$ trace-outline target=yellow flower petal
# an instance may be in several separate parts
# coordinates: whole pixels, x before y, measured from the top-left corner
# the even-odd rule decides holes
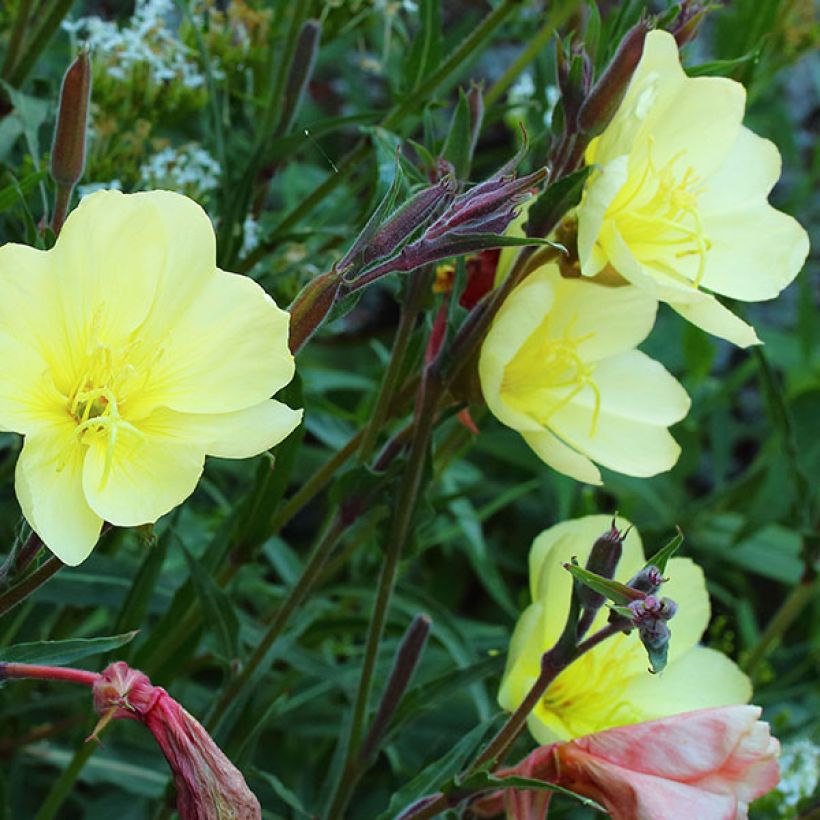
[[[761,343],[753,327],[744,322],[724,306],[711,294],[700,292],[695,292],[688,297],[695,300],[684,302],[670,302],[670,306],[678,313],[694,325],[713,335],[727,340],[740,347],[744,348]]]
[[[196,298],[163,337],[161,355],[151,370],[150,383],[139,397],[139,412],[158,406],[165,406],[181,412],[202,413],[223,413],[243,409],[261,402],[289,382],[294,372],[294,360],[287,346],[289,314],[279,308],[257,283],[245,276],[218,271],[199,292]]]
[[[276,400],[270,399],[251,407],[229,413],[198,414],[180,413],[162,408],[154,412],[148,420],[151,430],[181,442],[198,440],[206,454],[224,458],[238,459],[251,457],[270,449],[289,435],[301,422],[303,410],[295,410]]]
[[[745,703],[750,700],[752,692],[751,682],[730,659],[721,653],[698,645],[674,661],[659,675],[643,675],[633,678],[624,692],[624,697],[643,708],[647,720],[697,709]],[[675,618],[670,623],[671,645],[674,645],[676,622]]]
[[[525,413],[509,405],[502,395],[502,390],[506,367],[524,343],[540,325],[554,301],[554,289],[551,279],[539,270],[528,277],[513,290],[500,309],[482,345],[479,363],[479,373],[484,397],[491,411],[500,420],[517,430],[539,432],[544,428]]]
[[[664,367],[639,351],[631,351],[599,363],[594,374],[600,401],[587,392],[582,392],[553,414],[550,420],[551,429],[567,443],[599,464],[625,474],[646,477],[671,469],[679,456],[680,448],[666,428],[686,415],[690,404],[689,396]]]
[[[196,444],[178,441],[149,429],[149,421],[140,435],[125,430],[120,433],[114,446],[110,447],[104,438],[99,438],[88,446],[83,471],[83,490],[89,505],[101,517],[117,526],[134,526],[153,522],[182,502],[193,492],[202,472],[204,460],[204,449]]]
[[[669,663],[688,652],[699,643],[708,625],[711,614],[711,607],[703,570],[689,558],[673,557],[668,563],[664,576],[670,579],[662,586],[660,594],[673,600],[679,606],[676,614],[669,624],[673,637],[670,642],[669,653]]]
[[[167,192],[127,195],[109,189],[85,197],[77,209],[69,215],[53,251],[55,259],[52,276],[59,290],[66,335],[78,348],[83,340],[88,345],[107,345],[116,349],[127,343],[138,328],[145,337],[144,325],[154,306],[167,317],[184,305],[215,271],[215,241],[212,227],[200,207],[185,197]]]
[[[538,432],[522,432],[522,437],[540,459],[555,470],[578,481],[593,485],[599,485],[603,484],[600,472],[590,459],[565,444],[548,430],[542,430]]]
[[[99,537],[103,519],[91,509],[84,494],[82,480],[83,448],[72,440],[73,425],[65,422],[63,426],[39,430],[26,438],[16,466],[15,481],[16,493],[24,515],[31,526],[59,559],[71,566],[81,563],[91,552]]]
[[[47,364],[33,348],[0,331],[0,360],[2,364],[2,378],[0,382],[0,429],[25,433],[32,432],[43,426],[47,426],[65,418],[64,401],[51,380]]]

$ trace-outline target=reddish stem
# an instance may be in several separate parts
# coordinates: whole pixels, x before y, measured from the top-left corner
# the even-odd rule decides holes
[[[99,678],[99,673],[67,667],[58,667],[43,665],[36,665],[20,663],[0,663],[0,680],[7,679],[37,679],[69,682],[92,687]]]

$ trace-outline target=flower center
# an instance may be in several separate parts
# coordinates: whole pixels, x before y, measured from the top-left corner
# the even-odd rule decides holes
[[[693,168],[689,165],[681,174],[675,172],[675,166],[685,153],[684,149],[658,169],[652,157],[653,141],[650,136],[647,161],[642,175],[633,182],[629,180],[609,206],[609,215],[616,220],[621,234],[631,248],[642,247],[642,255],[653,256],[655,264],[662,264],[662,258],[671,250],[676,260],[696,256],[699,263],[693,276],[682,275],[675,266],[663,265],[665,272],[674,279],[699,286],[704,275],[706,256],[712,245],[704,231],[698,208],[698,198],[703,192]]]
[[[552,416],[586,388],[590,389],[594,396],[594,405],[590,435],[595,435],[600,406],[600,393],[593,379],[594,365],[584,361],[579,352],[579,346],[593,337],[594,333],[573,337],[572,332],[575,319],[566,326],[563,336],[557,338],[549,336],[549,316],[527,340],[505,370],[502,388],[513,405],[545,425]]]
[[[97,345],[87,357],[86,367],[68,399],[68,412],[75,421],[74,440],[88,446],[101,440],[105,448],[105,466],[101,481],[100,490],[104,487],[110,475],[116,445],[119,438],[124,432],[142,438],[141,432],[123,417],[122,410],[126,400],[126,387],[133,375],[134,369],[119,357],[114,356],[109,347]]]

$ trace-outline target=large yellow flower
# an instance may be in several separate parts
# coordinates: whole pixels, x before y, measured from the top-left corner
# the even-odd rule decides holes
[[[519,432],[540,458],[555,469],[581,481],[600,485],[601,476],[593,461],[618,472],[638,476],[650,476],[672,468],[681,451],[666,427],[684,417],[690,405],[688,395],[663,366],[634,348],[648,336],[654,321],[658,301],[637,287],[607,287],[579,279],[562,278],[557,266],[549,263],[529,275],[504,301],[483,343],[479,365],[482,392],[491,411],[501,421]]]
[[[540,744],[562,741],[626,724],[637,723],[692,710],[747,702],[751,696],[751,681],[722,653],[697,645],[710,619],[710,604],[702,570],[688,558],[672,558],[664,574],[670,578],[661,591],[679,605],[676,615],[669,623],[671,636],[668,667],[658,675],[649,674],[647,655],[636,633],[612,637],[586,653],[557,677],[531,715],[527,726]],[[501,707],[511,712],[520,704],[538,675],[541,655],[555,644],[567,618],[572,584],[571,575],[561,566],[575,555],[583,566],[596,539],[610,528],[611,517],[594,515],[561,523],[541,533],[533,542],[529,562],[532,603],[523,613],[515,629],[499,697]],[[632,528],[623,543],[623,554],[615,578],[626,583],[645,563],[640,535]],[[608,608],[601,608],[592,627],[592,632],[607,624]],[[625,519],[617,519],[618,528],[631,526]]]
[[[0,247],[0,428],[26,436],[16,469],[16,491],[25,517],[49,548],[67,564],[79,564],[96,544],[103,519],[121,527],[152,522],[188,497],[197,484],[206,454],[239,459],[260,453],[283,439],[299,422],[302,414],[269,397],[292,379],[295,365],[287,345],[289,317],[251,280],[216,268],[214,232],[206,214],[190,199],[165,191],[126,195],[108,190],[86,197],[68,219],[52,251],[40,251],[14,243]]]
[[[796,277],[809,251],[808,237],[797,221],[769,206],[767,196],[780,174],[780,157],[776,146],[742,126],[745,92],[741,84],[725,78],[688,78],[681,67],[675,39],[666,32],[654,31],[647,35],[643,55],[620,107],[606,130],[590,144],[584,159],[595,166],[578,209],[578,252],[583,275],[617,272],[623,279],[645,288],[700,328],[744,347],[759,342],[753,329],[724,307],[709,291],[746,302],[772,299]]]

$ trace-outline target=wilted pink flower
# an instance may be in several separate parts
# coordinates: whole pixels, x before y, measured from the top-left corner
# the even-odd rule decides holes
[[[241,773],[222,752],[199,722],[160,687],[153,686],[146,674],[130,668],[125,662],[116,662],[106,668],[93,685],[94,706],[105,722],[112,719],[126,718],[141,722],[152,732],[172,770],[177,791],[177,809],[182,820],[258,820],[261,816],[260,804],[248,787]]]
[[[619,727],[564,743],[540,747],[514,767],[497,773],[499,777],[518,775],[553,783],[590,798],[604,806],[614,820],[689,820],[694,817],[712,820],[740,820],[747,817],[748,803],[772,789],[779,782],[778,741],[770,735],[768,724],[759,721],[760,707],[740,705],[698,710],[640,724]],[[508,790],[480,797],[471,808],[480,817],[492,817],[506,810],[507,816],[519,820],[537,820],[547,815],[549,792]]]

